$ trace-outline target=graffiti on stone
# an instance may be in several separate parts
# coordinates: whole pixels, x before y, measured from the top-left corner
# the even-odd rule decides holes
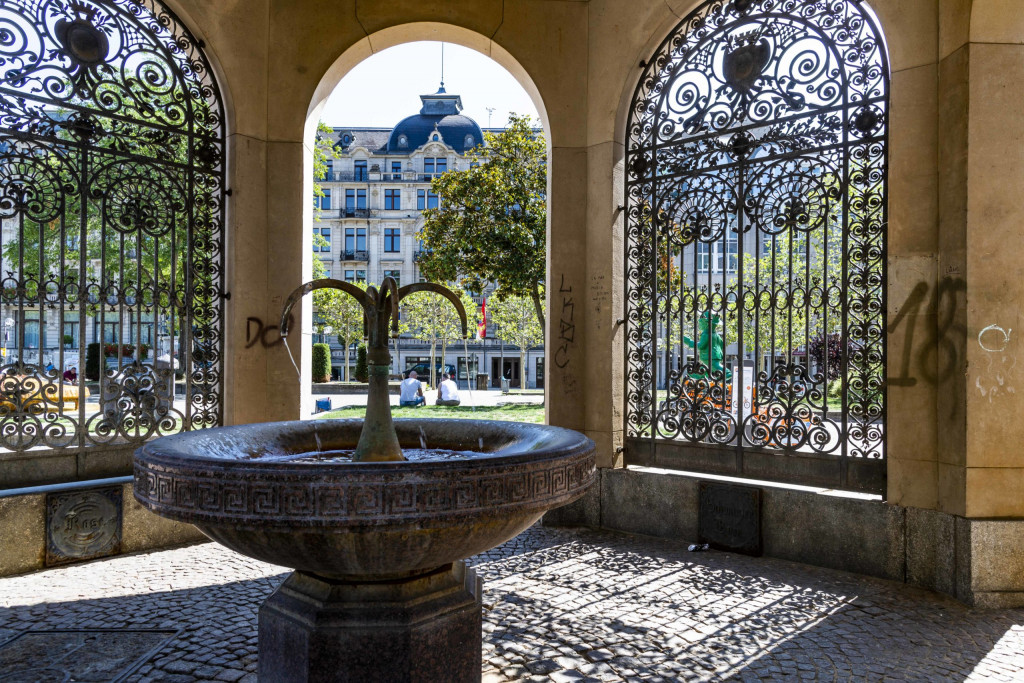
[[[1015,393],[1015,389],[1012,383],[1016,361],[1015,355],[1006,352],[1011,342],[1012,328],[1005,329],[998,325],[992,324],[982,329],[978,335],[978,344],[985,353],[986,368],[976,376],[975,385],[982,397],[992,403],[998,396]]]
[[[575,303],[571,284],[566,284],[566,276],[562,273],[558,293],[561,300],[561,308],[554,360],[556,366],[561,369],[565,369],[569,364],[571,357],[571,350],[575,342]]]

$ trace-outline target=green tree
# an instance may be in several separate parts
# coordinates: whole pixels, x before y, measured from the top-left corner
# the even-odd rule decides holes
[[[350,381],[350,373],[348,355],[350,345],[364,337],[364,314],[360,303],[352,296],[339,290],[331,289],[322,289],[314,292],[314,318],[322,329],[329,326],[332,333],[344,349],[344,381]],[[365,290],[367,284],[356,281],[355,286]]]
[[[544,317],[542,288],[545,276],[546,236],[546,146],[543,134],[533,129],[530,118],[512,114],[505,130],[498,134],[484,133],[485,145],[470,151],[471,168],[463,170],[450,171],[432,180],[432,190],[441,197],[441,207],[424,211],[425,222],[419,237],[427,251],[420,263],[423,273],[428,279],[440,282],[457,281],[468,290],[480,292],[487,283],[494,283],[507,295],[528,296],[543,327]]]
[[[333,130],[322,121],[318,121],[313,152],[313,164],[314,180],[313,184],[314,220],[319,221],[321,217],[320,201],[325,195],[319,181],[325,178],[327,173],[327,160],[335,158],[332,136]]]
[[[497,296],[491,299],[495,302],[489,310],[493,322],[497,324],[499,337],[519,347],[520,356],[521,388],[525,388],[527,375],[526,360],[527,350],[543,341],[543,330],[531,298],[513,294],[507,294],[503,297]]]
[[[436,388],[436,365],[433,361],[436,356],[437,345],[442,344],[442,360],[446,352],[447,342],[462,338],[461,320],[455,308],[447,298],[432,292],[417,292],[403,299],[401,305],[402,329],[414,337],[430,343],[430,385]],[[466,310],[470,329],[475,329],[475,303],[463,290],[454,289]]]

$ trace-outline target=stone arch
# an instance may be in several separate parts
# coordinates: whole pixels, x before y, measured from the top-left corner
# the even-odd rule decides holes
[[[454,43],[474,50],[492,59],[512,75],[528,94],[536,107],[545,133],[548,153],[548,198],[552,191],[552,140],[555,136],[541,92],[533,77],[515,56],[491,38],[476,31],[453,24],[434,22],[415,22],[399,24],[383,28],[344,49],[325,70],[323,75],[313,90],[306,116],[302,138],[305,150],[312,150],[317,122],[329,96],[345,75],[358,64],[375,53],[403,43],[419,41],[440,41]],[[312,297],[305,297],[295,309],[300,315],[300,328],[305,335],[311,329],[312,313]],[[306,158],[303,163],[303,196],[310,196],[312,192],[311,164]],[[312,238],[312,217],[304,214],[302,228],[302,244],[309,244]],[[310,394],[308,387],[308,373],[300,372],[300,398],[303,402]],[[303,249],[301,256],[303,262],[302,273],[312,273],[312,253]],[[307,350],[307,344],[303,344],[301,358],[297,358],[300,369],[308,367],[311,359]],[[430,136],[424,147],[435,146],[442,152],[447,148],[443,139],[435,141],[436,132]],[[551,239],[551,213],[549,209],[547,220],[548,244]],[[303,407],[302,414],[310,412]]]
[[[455,25],[435,22],[414,22],[387,27],[367,36],[366,40],[350,46],[340,54],[327,69],[317,86],[312,96],[306,122],[307,134],[311,120],[314,128],[320,112],[334,89],[348,71],[371,55],[399,44],[418,41],[440,41],[454,43],[474,50],[494,60],[513,76],[530,96],[541,118],[541,123],[545,130],[551,130],[542,95],[534,80],[516,57],[491,39],[473,30]],[[305,139],[313,140],[310,133]]]

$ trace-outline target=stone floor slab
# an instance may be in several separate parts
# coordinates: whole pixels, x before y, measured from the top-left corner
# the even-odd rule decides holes
[[[487,681],[542,680],[658,681],[843,680],[955,681],[1024,680],[1024,610],[973,610],[944,596],[892,582],[782,561],[714,552],[687,553],[686,544],[610,533],[534,527],[510,542],[471,560],[484,581],[484,669]],[[0,639],[28,630],[85,629],[167,629],[178,634],[127,681],[253,680],[256,669],[256,610],[288,571],[236,554],[212,543],[185,548],[109,559],[0,580]]]

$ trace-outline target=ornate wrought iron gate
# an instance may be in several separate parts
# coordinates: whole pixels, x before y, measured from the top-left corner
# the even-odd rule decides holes
[[[158,0],[8,0],[0,5],[0,219],[2,223],[0,315],[4,342],[0,378],[0,450],[82,447],[139,441],[158,435],[220,424],[221,416],[224,165],[224,123],[222,102],[201,45]]]
[[[888,65],[881,30],[858,0],[708,0],[681,23],[645,65],[630,111],[626,161],[627,415],[626,461],[876,492],[885,491],[885,267]]]

